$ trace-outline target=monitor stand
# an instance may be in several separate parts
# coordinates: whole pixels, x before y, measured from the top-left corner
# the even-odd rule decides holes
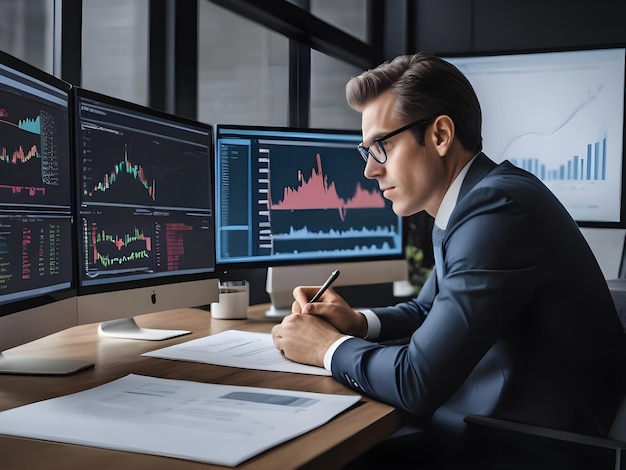
[[[293,289],[298,286],[321,286],[333,270],[338,269],[342,272],[332,286],[355,286],[385,283],[393,283],[408,280],[408,262],[403,258],[398,259],[311,264],[276,266],[267,267],[266,291],[269,295],[272,306],[266,312],[266,318],[273,319],[279,319],[290,314],[293,301]]]
[[[157,329],[143,328],[138,326],[133,317],[106,321],[99,324],[98,329],[99,336],[127,339],[143,340],[158,341],[172,338],[192,333],[186,330],[175,330]]]
[[[95,364],[84,360],[64,358],[44,358],[15,355],[0,354],[0,374],[31,375],[70,375],[91,367]]]
[[[265,317],[269,319],[281,319],[290,314],[291,314],[291,307],[276,307],[272,304],[269,309],[267,309],[265,313]]]

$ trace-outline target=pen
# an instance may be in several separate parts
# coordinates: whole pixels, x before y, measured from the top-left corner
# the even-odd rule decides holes
[[[338,277],[340,273],[341,272],[337,269],[332,272],[328,278],[321,287],[316,293],[310,300],[309,303],[313,303],[319,300],[319,299],[328,288]]]

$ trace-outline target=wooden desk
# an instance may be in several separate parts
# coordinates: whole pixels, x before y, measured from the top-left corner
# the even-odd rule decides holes
[[[69,376],[34,376],[0,375],[0,411],[6,409],[87,389],[132,373],[175,379],[212,383],[286,389],[325,393],[355,393],[329,377],[242,369],[180,361],[143,357],[141,353],[230,329],[269,332],[274,322],[263,318],[267,305],[250,306],[248,320],[222,320],[212,319],[209,312],[197,309],[184,309],[145,315],[135,318],[141,327],[191,330],[192,334],[168,340],[155,342],[98,337],[96,324],[78,326],[19,347],[9,352],[44,357],[73,357],[94,362],[94,367]],[[360,404],[323,426],[268,451],[236,467],[242,469],[339,468],[401,427],[404,414],[392,407],[364,397]],[[115,469],[185,470],[219,468],[224,467],[171,458],[5,436],[0,436],[0,467],[8,469],[84,470]]]

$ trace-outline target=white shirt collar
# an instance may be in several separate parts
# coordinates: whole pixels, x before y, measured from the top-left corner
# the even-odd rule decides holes
[[[456,205],[461,186],[470,167],[478,155],[477,154],[464,166],[448,189],[443,198],[435,218],[435,225],[442,230],[446,230],[450,216]]]

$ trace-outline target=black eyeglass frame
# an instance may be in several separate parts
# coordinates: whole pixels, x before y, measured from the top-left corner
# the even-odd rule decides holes
[[[374,160],[380,164],[384,164],[388,160],[387,154],[382,143],[387,140],[405,131],[417,126],[424,126],[430,123],[434,119],[431,118],[427,119],[422,119],[414,121],[400,128],[373,140],[371,146],[365,147],[362,142],[357,145],[357,149],[364,160],[367,163],[370,154]],[[375,155],[371,149],[372,145],[376,145],[384,157],[382,160]]]

